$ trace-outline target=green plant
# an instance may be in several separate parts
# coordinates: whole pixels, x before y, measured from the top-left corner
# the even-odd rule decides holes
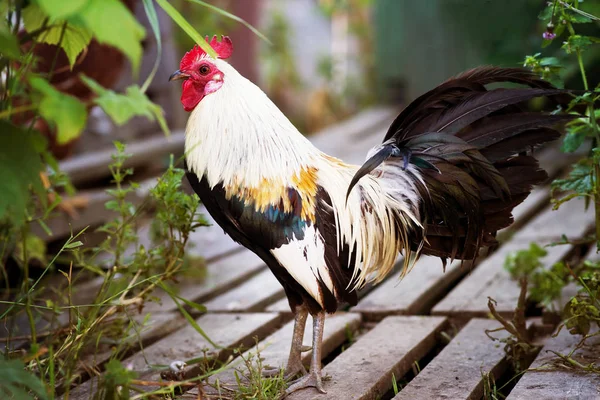
[[[258,348],[257,351],[246,356],[239,354],[243,362],[243,369],[235,371],[235,375],[237,387],[233,394],[232,399],[237,400],[248,400],[252,399],[261,400],[273,400],[281,398],[287,386],[284,376],[284,370],[280,370],[279,374],[269,377],[265,377],[263,373],[264,369]]]
[[[164,0],[143,0],[143,5],[158,46],[158,53],[153,68],[140,86],[132,85],[120,93],[107,89],[86,75],[74,75],[93,92],[93,97],[81,98],[63,91],[53,80],[58,74],[71,70],[85,54],[92,40],[115,47],[129,59],[137,79],[146,32],[121,0],[81,0],[68,2],[52,0],[9,0],[0,4],[0,190],[4,195],[0,197],[0,259],[4,289],[0,319],[14,323],[24,317],[29,331],[23,335],[9,329],[8,347],[0,361],[3,378],[0,390],[21,399],[29,392],[39,397],[70,390],[71,385],[90,372],[86,362],[98,356],[98,363],[91,370],[95,372],[106,362],[107,375],[101,390],[122,396],[124,388],[136,380],[118,361],[126,350],[140,341],[140,332],[150,316],[140,317],[140,313],[157,288],[165,290],[177,302],[198,309],[203,307],[177,295],[168,284],[186,269],[198,267],[185,258],[184,250],[191,231],[207,223],[197,212],[198,198],[181,192],[182,169],[175,167],[174,161],[152,190],[147,201],[138,207],[128,200],[138,184],[129,181],[133,172],[123,167],[127,157],[124,146],[118,143],[110,169],[115,187],[107,192],[113,197],[105,206],[117,216],[98,229],[107,238],[94,248],[84,247],[80,236],[84,231],[72,235],[55,255],[47,254],[44,242],[32,234],[31,225],[38,224],[51,235],[45,221],[62,202],[61,193],[73,194],[74,190],[59,167],[50,150],[49,141],[64,145],[79,137],[86,124],[88,109],[97,104],[119,126],[135,116],[143,116],[158,123],[165,133],[169,132],[160,107],[150,101],[146,92],[156,73],[161,56],[161,40],[155,2],[205,51],[214,56],[214,51],[171,4]],[[83,304],[77,301],[73,292],[79,279],[98,277],[100,283],[94,296]],[[136,227],[150,213],[156,214],[152,227],[153,246],[147,249],[138,243]],[[15,289],[8,285],[7,261],[14,262],[22,272],[21,286]],[[245,21],[200,0],[188,0],[246,25]],[[49,69],[41,69],[38,48],[50,45]],[[45,278],[58,268],[63,281],[47,283]],[[181,309],[199,332],[205,334],[182,306]],[[65,66],[58,64],[61,53],[66,57]],[[38,131],[45,123],[49,127],[44,135]],[[11,350],[14,342],[27,350]]]
[[[584,55],[600,42],[600,38],[594,36],[577,33],[575,28],[582,24],[587,24],[600,21],[599,18],[581,9],[586,5],[576,0],[563,1],[555,0],[544,9],[538,18],[547,23],[543,37],[544,41],[542,47],[546,47],[558,42],[558,38],[563,38],[560,53],[556,56],[539,58],[541,54],[526,57],[524,65],[539,73],[546,79],[558,86],[562,86],[562,73],[572,65],[577,65],[585,93],[575,97],[568,105],[567,112],[574,110],[585,113],[588,118],[575,120],[567,124],[565,137],[562,148],[566,152],[574,152],[589,139],[592,143],[591,149],[586,157],[577,162],[567,178],[555,180],[552,184],[553,195],[564,194],[563,198],[554,198],[555,208],[574,197],[584,197],[587,204],[593,200],[595,211],[597,249],[600,250],[600,134],[597,121],[600,111],[595,108],[595,104],[600,97],[600,88],[591,86],[586,72]]]
[[[578,70],[584,92],[573,98],[564,111],[586,114],[586,118],[580,118],[566,124],[566,133],[562,146],[563,152],[571,153],[576,151],[587,142],[591,142],[591,147],[587,154],[574,164],[568,176],[551,182],[554,210],[573,198],[582,197],[586,200],[586,208],[592,201],[595,209],[595,234],[592,241],[596,243],[596,249],[600,251],[600,132],[597,121],[600,111],[594,106],[600,97],[600,88],[591,86],[586,71],[585,53],[597,54],[600,38],[575,32],[583,24],[598,23],[600,19],[591,12],[600,10],[592,4],[587,11],[582,9],[588,5],[576,0],[553,0],[538,16],[546,25],[542,46],[546,51],[553,51],[552,55],[542,57],[542,52],[526,57],[524,64],[558,87],[564,87],[564,78],[569,75],[569,71]],[[587,339],[597,334],[588,335],[593,324],[600,327],[600,309],[599,294],[600,270],[598,263],[586,262],[573,266],[565,262],[557,263],[548,268],[540,260],[547,252],[533,242],[529,249],[513,252],[506,257],[505,268],[520,285],[521,291],[513,323],[507,321],[495,312],[493,300],[489,301],[488,305],[494,318],[501,322],[510,335],[505,341],[507,355],[514,360],[525,359],[518,350],[525,350],[525,354],[534,350],[525,325],[525,309],[527,297],[551,312],[560,314],[563,320],[559,330],[564,326],[572,333],[583,335],[582,340],[568,355],[556,355],[572,367],[577,366],[571,356],[575,350],[584,346]],[[555,306],[567,284],[575,284],[579,289],[578,294],[568,300],[562,310],[556,310]],[[568,244],[577,246],[591,242],[587,240],[573,241],[563,235],[562,240],[550,246]],[[520,364],[514,369],[518,372],[523,369]],[[562,39],[561,45],[557,47],[558,38]]]

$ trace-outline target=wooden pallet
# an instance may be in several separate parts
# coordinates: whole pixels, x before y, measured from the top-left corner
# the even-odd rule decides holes
[[[498,301],[497,309],[503,316],[510,316],[515,308],[519,289],[502,267],[508,252],[529,247],[530,241],[546,244],[556,240],[564,233],[572,240],[589,232],[593,218],[577,200],[565,204],[556,212],[549,207],[549,187],[540,187],[515,211],[515,225],[501,233],[501,245],[493,254],[480,257],[475,265],[457,262],[447,266],[445,274],[438,259],[426,257],[421,259],[406,278],[400,281],[395,273],[385,281],[360,293],[358,305],[328,317],[325,326],[323,349],[326,396],[308,389],[291,395],[288,399],[481,399],[486,383],[507,379],[508,365],[502,343],[490,339],[485,332],[497,328],[498,322],[488,319],[487,296]],[[181,388],[185,399],[205,395],[227,398],[236,383],[235,370],[243,378],[243,359],[260,354],[263,364],[272,367],[283,367],[287,359],[292,332],[291,314],[282,289],[259,258],[231,242],[217,227],[199,230],[193,241],[199,244],[194,251],[207,257],[207,274],[201,282],[183,281],[176,287],[180,296],[205,305],[208,311],[202,315],[191,309],[197,322],[217,346],[213,345],[183,321],[170,297],[158,291],[154,294],[161,302],[149,304],[144,311],[153,315],[154,327],[142,333],[143,351],[137,346],[123,362],[140,373],[140,380],[161,381],[160,372],[173,361],[186,361],[205,355],[209,360],[228,361],[228,367],[210,378],[201,388]],[[369,148],[380,140],[396,111],[383,108],[365,112],[349,121],[316,135],[312,140],[323,150],[353,162],[361,162]],[[578,398],[600,398],[597,379],[589,375],[574,376],[568,371],[525,373],[509,394],[509,398]],[[555,146],[539,152],[541,163],[553,177],[559,175],[572,160],[559,153]],[[69,399],[86,399],[92,397],[98,382],[98,377],[93,377],[71,391]],[[549,247],[543,262],[550,265],[571,255],[575,249],[570,246]],[[548,341],[546,350],[566,349],[575,340],[564,333]],[[193,364],[186,371],[186,378],[202,372],[202,365]],[[101,375],[103,359],[88,360]],[[543,350],[533,366],[544,364],[548,353]],[[310,318],[306,328],[305,344],[310,345]],[[303,360],[307,363],[311,355],[303,352]],[[544,386],[553,387],[550,395]],[[572,379],[573,385],[561,384]],[[504,333],[498,332],[493,335],[500,338]]]

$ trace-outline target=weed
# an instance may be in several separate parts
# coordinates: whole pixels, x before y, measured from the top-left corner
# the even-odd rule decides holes
[[[116,213],[117,217],[96,230],[106,235],[106,239],[95,248],[85,248],[80,238],[83,232],[70,237],[55,257],[48,263],[41,276],[36,281],[26,276],[20,293],[14,301],[4,302],[9,305],[2,314],[2,318],[13,319],[24,312],[31,333],[22,339],[30,341],[27,369],[37,373],[48,387],[57,387],[58,392],[69,391],[70,387],[85,375],[98,373],[97,369],[106,361],[107,374],[102,380],[101,392],[113,397],[128,392],[126,383],[133,379],[132,372],[120,367],[118,360],[132,347],[141,342],[140,333],[150,317],[142,318],[138,316],[154,291],[159,287],[176,296],[167,284],[179,274],[184,266],[184,250],[191,232],[207,223],[196,211],[199,204],[197,197],[185,194],[180,188],[184,171],[174,166],[173,162],[151,190],[148,201],[137,207],[127,199],[129,194],[139,186],[128,181],[134,171],[122,168],[128,156],[124,145],[116,143],[117,151],[110,166],[115,188],[107,190],[112,199],[106,203],[106,208]],[[69,262],[69,271],[60,271],[64,278],[62,295],[49,300],[47,290],[42,290],[42,278],[54,265],[58,257]],[[100,277],[99,285],[88,304],[78,304],[73,295],[73,287],[83,274]],[[152,227],[153,246],[148,249],[138,243],[137,224],[150,211],[156,215]],[[32,255],[38,254],[32,248],[36,243],[24,231],[19,246],[22,256],[19,261],[27,272]],[[39,318],[51,316],[52,322],[45,332],[38,332]],[[86,365],[91,361],[101,364],[90,367]],[[202,307],[186,300],[186,304]],[[44,297],[46,303],[39,304]],[[96,354],[92,360],[89,354]]]

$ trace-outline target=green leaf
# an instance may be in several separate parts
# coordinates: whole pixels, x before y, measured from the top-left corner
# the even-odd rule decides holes
[[[569,20],[574,23],[588,23],[592,22],[592,19],[585,15],[579,13],[573,12],[568,12],[568,11],[564,13],[564,16]]]
[[[39,175],[43,168],[40,156],[40,143],[44,139],[36,132],[27,132],[5,121],[0,120],[0,167],[0,220],[7,220],[19,227],[24,221],[25,212],[29,198],[29,188],[32,184],[40,193],[44,190]]]
[[[531,243],[529,249],[514,251],[508,254],[504,263],[504,267],[511,275],[514,280],[524,276],[528,276],[534,272],[538,268],[543,265],[539,259],[547,255],[547,251],[535,243]]]
[[[192,38],[200,47],[200,48],[210,56],[216,59],[217,55],[215,51],[206,41],[180,13],[170,4],[165,0],[156,0],[160,7],[172,18],[174,22]]]
[[[12,34],[8,28],[4,23],[0,23],[0,54],[2,57],[6,57],[10,59],[16,60],[20,59],[21,55],[19,46],[17,38]]]
[[[562,67],[561,63],[559,59],[555,57],[545,57],[540,59],[540,65],[543,66],[549,66]]]
[[[33,88],[43,95],[39,105],[39,110],[44,119],[57,127],[57,141],[60,145],[66,143],[78,137],[85,126],[87,118],[87,111],[85,106],[75,97],[59,92],[44,79],[39,77],[32,77],[29,82]]]
[[[594,42],[594,41],[591,37],[579,35],[570,35],[567,40],[561,47],[569,54],[574,53],[572,52],[582,51]]]
[[[554,9],[553,5],[550,5],[543,9],[538,16],[538,19],[543,20],[547,20],[551,18],[553,13],[553,9]]]
[[[121,125],[128,121],[135,116],[144,116],[153,121],[157,121],[165,133],[169,135],[169,130],[167,126],[162,112],[162,108],[150,101],[137,85],[129,86],[126,90],[125,94],[119,94],[111,90],[105,89],[96,82],[88,77],[82,76],[82,80],[99,96],[93,101],[97,104],[110,116],[117,125]]]
[[[67,1],[63,0],[35,0],[44,11],[51,19],[51,20],[62,19],[77,13],[79,11],[87,4],[89,0],[69,0]]]
[[[91,31],[98,42],[113,46],[122,51],[131,60],[133,71],[138,72],[143,51],[142,46],[142,41],[145,36],[145,30],[123,3],[118,0],[88,0],[88,4],[77,14],[77,21],[81,21],[83,25]]]
[[[72,242],[64,245],[65,250],[66,249],[70,249],[77,248],[83,246],[83,243],[80,241],[75,241],[77,242]]]
[[[553,190],[558,189],[562,191],[572,191],[579,194],[588,194],[592,192],[593,188],[593,175],[592,166],[585,160],[573,165],[573,168],[566,179],[557,179],[552,182],[551,186]]]
[[[577,129],[579,130],[574,130],[570,132],[564,137],[563,142],[561,149],[564,152],[571,153],[577,150],[583,143],[587,137],[587,132],[583,129]],[[582,127],[585,128],[585,126]]]
[[[25,366],[23,362],[19,360],[10,360],[0,359],[0,375],[2,378],[0,381],[0,393],[6,394],[10,398],[20,400],[29,400],[35,396],[27,392],[32,392],[40,399],[44,400],[48,399],[48,394],[44,385],[38,377],[31,373],[25,370]]]
[[[71,69],[74,65],[78,56],[90,43],[92,36],[91,32],[83,27],[64,22],[49,29],[38,37],[41,42],[55,45],[60,44],[68,59]],[[23,10],[23,21],[27,32],[32,32],[41,28],[46,17],[44,10],[37,6],[32,4]],[[63,37],[61,42],[61,34]]]
[[[31,233],[27,233],[24,240],[22,236],[17,241],[13,253],[13,257],[21,263],[24,263],[23,256],[24,251],[23,244],[24,241],[27,253],[27,259],[30,260],[34,259],[40,261],[42,265],[47,265],[47,251],[46,242],[39,237]]]

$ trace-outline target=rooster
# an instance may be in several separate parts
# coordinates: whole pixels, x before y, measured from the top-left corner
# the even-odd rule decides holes
[[[305,138],[259,88],[242,76],[225,60],[232,54],[233,46],[229,37],[214,38],[209,43],[219,57],[214,60],[197,45],[182,58],[179,69],[168,80],[183,80],[181,102],[186,111],[191,112],[186,129],[185,148],[187,178],[210,214],[231,238],[257,254],[267,265],[283,287],[295,317],[292,344],[285,372],[287,379],[303,374],[287,388],[287,393],[311,386],[324,393],[321,368],[321,346],[326,313],[334,313],[340,304],[356,305],[358,290],[368,282],[380,282],[392,271],[399,252],[404,255],[403,274],[407,273],[419,255],[431,255],[446,259],[473,260],[481,249],[496,244],[495,232],[512,224],[511,210],[526,198],[534,185],[544,182],[547,176],[528,152],[536,146],[558,138],[560,134],[553,126],[574,117],[524,111],[522,104],[531,98],[564,94],[528,71],[516,68],[481,67],[465,72],[417,98],[400,113],[387,131],[382,144],[370,150],[363,166],[351,165],[320,151]],[[313,318],[312,359],[308,373],[301,361],[303,335],[308,314]],[[504,82],[521,84],[527,87],[487,90],[485,85]]]

